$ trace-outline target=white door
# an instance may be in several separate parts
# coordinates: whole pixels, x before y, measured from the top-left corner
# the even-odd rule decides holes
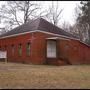
[[[47,58],[56,58],[56,41],[50,40],[48,41],[47,42]]]

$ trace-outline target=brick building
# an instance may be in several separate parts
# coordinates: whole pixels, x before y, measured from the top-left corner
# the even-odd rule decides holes
[[[75,36],[61,29],[50,23],[42,18],[38,18],[38,19],[31,21],[18,27],[13,29],[14,30],[9,31],[6,33],[1,35],[0,38],[0,50],[4,50],[7,51],[8,62],[17,62],[24,63],[41,64],[48,64],[61,65],[78,64],[90,64],[90,47],[87,45],[83,43]]]

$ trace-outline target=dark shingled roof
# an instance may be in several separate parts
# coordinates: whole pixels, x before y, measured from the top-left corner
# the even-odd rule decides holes
[[[0,35],[0,37],[2,37],[12,35],[26,32],[30,31],[39,30],[49,32],[56,34],[62,35],[73,38],[77,38],[77,39],[79,38],[69,33],[54,25],[46,20],[42,18],[37,18],[39,19],[36,19],[27,23],[15,28],[10,31],[9,31],[4,34]]]

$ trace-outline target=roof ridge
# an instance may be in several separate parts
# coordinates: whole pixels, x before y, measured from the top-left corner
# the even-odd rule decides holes
[[[21,25],[17,27],[16,27],[13,29],[1,35],[0,36],[1,37],[7,36],[10,35],[22,33],[30,31],[39,30],[53,33],[62,35],[70,37],[79,38],[77,37],[72,34],[68,32],[67,32],[59,27],[51,23],[47,20],[41,17],[40,17],[36,19],[33,19],[29,21],[28,22]]]
[[[47,22],[57,28],[61,30],[63,31],[61,32],[64,32],[76,37],[78,36],[71,34],[73,33],[68,32],[57,26],[52,23],[51,23],[47,20],[41,17],[40,20],[42,19],[43,20]]]
[[[23,24],[12,29],[11,30],[4,33],[0,35],[1,36],[13,31],[14,30],[15,30],[25,25],[30,24],[37,20],[38,18],[37,19],[30,21],[26,22],[28,23],[23,23]]]
[[[47,20],[41,17],[41,19],[45,20],[46,21],[56,27],[68,33],[70,32],[68,32],[57,26],[52,23],[51,23]],[[71,34],[72,33],[70,33],[70,34]]]

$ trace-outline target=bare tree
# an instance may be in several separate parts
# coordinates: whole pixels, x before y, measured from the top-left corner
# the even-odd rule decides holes
[[[71,27],[72,27],[70,23],[65,21],[64,21],[61,26],[61,28],[67,32],[70,32]]]
[[[52,5],[49,7],[47,12],[46,17],[49,21],[55,25],[57,25],[61,17],[61,14],[63,10],[64,9],[60,9],[58,4],[58,0],[56,5],[55,7],[53,0],[52,2]]]
[[[34,19],[38,17],[43,17],[51,22],[55,25],[57,25],[61,17],[61,12],[62,14],[63,9],[60,9],[57,1],[57,5],[55,7],[54,2],[52,2],[52,6],[48,8],[47,12],[44,8],[44,11],[41,11],[40,5],[32,1],[6,1],[6,3],[2,5],[2,7],[0,9],[0,19],[1,23],[2,23],[6,26],[4,27],[6,31],[10,30],[15,27],[28,22],[30,20]]]
[[[5,28],[0,28],[0,35],[6,33],[6,32]]]
[[[38,4],[35,3],[31,1],[6,1],[6,5],[2,5],[2,7],[0,9],[0,16],[1,22],[9,26],[11,28],[7,28],[10,29],[14,26],[16,26],[26,23],[31,19],[33,19],[33,13],[34,15],[37,11],[38,10],[40,9]]]
[[[73,34],[77,34],[78,35],[80,40],[83,42],[88,43],[89,39],[89,31],[90,27],[88,23],[81,23],[79,22],[77,17],[80,16],[81,11],[82,13],[80,6],[81,5],[77,5],[75,9],[74,18],[75,16],[76,22],[73,26],[72,32]]]
[[[74,17],[77,22],[77,18],[80,14],[81,13],[80,6],[81,5],[77,4],[74,10]]]
[[[90,28],[88,23],[84,24],[79,23],[75,23],[73,26],[73,30],[72,28],[73,34],[77,34],[79,37],[79,38],[82,42],[86,42],[87,43],[89,39],[89,33],[88,35],[89,28]]]

